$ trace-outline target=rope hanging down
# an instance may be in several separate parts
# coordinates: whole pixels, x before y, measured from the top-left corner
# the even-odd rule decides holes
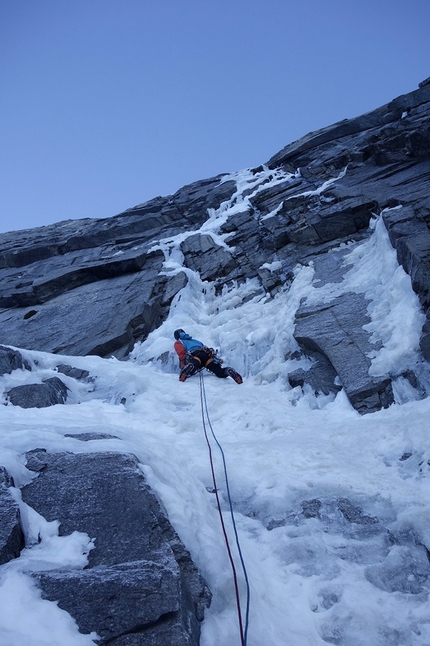
[[[249,621],[250,589],[248,577],[243,557],[232,506],[226,462],[224,452],[214,432],[209,415],[202,371],[200,371],[200,390],[202,422],[205,437],[208,448],[213,483],[221,525],[233,574],[234,583],[241,641],[241,646],[246,646]],[[206,426],[206,419],[212,435],[220,451],[222,458],[227,495],[234,533],[238,552],[246,584],[246,600],[245,623],[243,623],[237,574],[223,517],[216,479],[211,445]]]

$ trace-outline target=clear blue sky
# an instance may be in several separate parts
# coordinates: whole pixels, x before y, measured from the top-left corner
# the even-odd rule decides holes
[[[221,0],[0,0],[0,232],[43,225],[71,218],[111,216],[155,196],[171,194],[185,184],[210,176],[262,164],[285,145],[311,131],[371,110],[417,88],[419,82],[430,75],[430,0]]]

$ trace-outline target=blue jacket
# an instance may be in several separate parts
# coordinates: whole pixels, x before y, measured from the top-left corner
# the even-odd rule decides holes
[[[194,352],[205,345],[201,342],[192,338],[189,334],[185,333],[181,333],[179,337],[180,342],[182,343],[187,353]]]

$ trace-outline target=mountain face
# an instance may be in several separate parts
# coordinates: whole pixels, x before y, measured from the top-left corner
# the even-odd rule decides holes
[[[381,213],[400,263],[408,274],[426,313],[429,305],[430,213],[430,84],[425,82],[418,90],[400,97],[373,112],[311,133],[280,151],[263,166],[231,175],[222,175],[189,185],[170,196],[156,198],[109,219],[68,221],[45,227],[0,235],[0,317],[3,344],[64,354],[126,357],[136,341],[143,340],[167,317],[173,298],[188,282],[190,269],[219,289],[257,277],[262,290],[272,297],[291,282],[297,265],[313,265],[315,286],[342,278],[341,248],[367,239],[372,216]],[[349,292],[328,303],[310,306],[303,302],[297,313],[295,337],[302,351],[320,366],[310,374],[293,374],[291,384],[310,383],[315,390],[333,390],[337,375],[353,405],[361,412],[373,411],[392,402],[391,375],[369,376],[371,342],[363,327],[368,321],[366,296]],[[424,359],[430,359],[430,321],[423,326],[421,346]],[[174,243],[180,239],[181,270],[168,270]]]
[[[53,601],[75,619],[88,644],[199,646],[201,623],[212,594],[149,484],[157,481],[150,465],[162,465],[161,489],[168,499],[170,487],[186,506],[175,518],[183,531],[186,524],[209,548],[212,560],[217,542],[202,520],[214,510],[208,503],[200,517],[196,504],[216,491],[194,473],[203,461],[198,442],[185,436],[196,417],[193,391],[173,393],[168,354],[164,343],[143,351],[141,364],[103,361],[94,355],[124,359],[157,329],[186,297],[187,284],[216,296],[204,316],[222,306],[232,331],[235,307],[270,318],[268,325],[294,326],[294,343],[283,343],[281,357],[291,388],[334,401],[332,394],[342,390],[360,415],[390,406],[398,380],[418,399],[427,397],[430,354],[429,274],[430,260],[430,82],[366,115],[312,133],[283,149],[262,166],[197,182],[168,197],[159,197],[109,219],[60,222],[52,226],[0,235],[0,379],[4,379],[4,433],[10,434],[0,468],[0,566],[22,561],[44,599]],[[423,510],[428,501],[425,479],[430,463],[426,451],[408,437],[405,447],[391,428],[391,419],[378,416],[374,427],[359,426],[360,416],[348,409],[345,433],[343,416],[328,432],[320,421],[297,415],[298,433],[284,430],[284,389],[277,409],[278,393],[261,397],[255,408],[255,391],[241,402],[227,392],[212,391],[218,422],[230,418],[225,408],[238,408],[240,444],[235,471],[235,512],[265,527],[264,545],[272,540],[276,556],[285,540],[285,563],[299,563],[315,587],[311,613],[333,611],[333,619],[321,622],[320,633],[324,643],[352,644],[365,630],[355,616],[367,619],[354,592],[344,628],[336,618],[336,606],[350,583],[352,569],[346,569],[348,583],[332,585],[338,561],[350,568],[362,563],[366,583],[401,600],[398,607],[425,601],[430,578],[428,533]],[[390,347],[391,362],[382,359],[388,336],[374,325],[386,308],[400,322],[398,294],[388,283],[369,286],[371,276],[391,261],[390,271],[413,287],[417,336],[413,358],[399,359]],[[385,609],[369,643],[378,633],[378,644],[424,644],[408,640],[412,622],[418,637],[421,612],[401,615],[399,632],[380,595],[374,604]],[[257,455],[265,454],[264,469],[242,440],[242,432],[262,420]],[[282,474],[281,487],[274,472],[256,486],[256,468],[269,472],[272,461]],[[382,428],[375,466],[368,458],[378,423]],[[150,368],[147,353],[165,365],[162,376]],[[265,577],[274,576],[277,566],[266,572],[270,559],[261,558]],[[212,571],[219,599],[224,593],[224,573],[220,584]],[[342,480],[338,456],[352,476]],[[64,549],[52,566],[52,554],[56,544]],[[251,366],[262,358],[248,347]],[[73,355],[76,365],[65,364],[59,355]],[[34,410],[54,406],[52,418]],[[358,479],[365,468],[372,473],[364,485]],[[308,462],[306,486],[299,481]],[[260,531],[253,523],[249,533],[255,538]],[[63,404],[81,404],[64,413]],[[363,462],[354,463],[355,453],[364,454]],[[283,623],[277,643],[285,643]],[[174,459],[184,451],[179,470]],[[52,354],[39,358],[36,350]]]

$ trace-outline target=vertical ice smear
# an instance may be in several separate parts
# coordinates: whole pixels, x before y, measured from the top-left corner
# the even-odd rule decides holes
[[[181,233],[169,238],[162,239],[149,250],[152,251],[161,249],[166,257],[163,267],[165,274],[175,274],[182,270],[188,272],[183,266],[183,256],[180,246],[187,238],[198,234],[211,236],[215,244],[228,249],[225,239],[231,234],[220,234],[221,227],[232,216],[239,213],[253,212],[253,208],[251,202],[260,192],[281,184],[292,182],[300,176],[300,168],[294,173],[290,173],[281,169],[270,170],[267,166],[262,166],[260,170],[254,170],[246,169],[223,176],[222,182],[232,181],[236,182],[236,190],[230,198],[222,203],[217,209],[208,209],[208,219],[196,230]],[[319,195],[346,174],[346,167],[339,175],[326,181],[317,189],[298,194],[292,197],[312,195]],[[277,214],[283,206],[283,200],[272,212],[260,217],[264,220]]]
[[[374,243],[374,248],[369,250],[377,258],[384,259],[378,267],[379,275],[379,284],[375,284],[372,289],[366,292],[372,299],[369,308],[371,322],[366,328],[372,335],[372,339],[375,343],[381,342],[382,346],[380,350],[374,352],[370,374],[376,375],[391,374],[397,374],[414,366],[418,360],[419,350],[419,341],[423,325],[425,321],[425,315],[420,305],[418,297],[412,290],[410,278],[397,262],[396,252],[392,247],[383,221],[381,216],[375,223],[375,233],[369,241]]]
[[[340,179],[344,177],[347,171],[347,166],[339,174],[338,176],[329,179],[324,182],[316,189],[303,192],[294,195],[286,199],[293,199],[299,197],[306,197],[316,195],[320,195],[326,190]]]
[[[395,251],[390,241],[381,215],[370,223],[374,233],[369,239],[358,245],[354,245],[351,252],[345,257],[343,263],[346,268],[342,283],[329,283],[322,287],[314,286],[307,297],[310,303],[323,302],[327,303],[345,292],[363,293],[370,303],[367,311],[372,321],[364,328],[371,333],[371,340],[377,348],[372,353],[372,362],[370,374],[374,376],[387,375],[398,375],[416,365],[419,357],[419,341],[425,318],[418,297],[412,290],[410,278],[398,263]]]
[[[181,233],[173,237],[160,240],[150,251],[161,249],[165,255],[164,270],[168,273],[176,273],[182,269],[183,257],[180,246],[187,238],[198,234],[211,236],[215,244],[229,249],[224,240],[229,234],[219,234],[220,229],[230,216],[250,210],[250,199],[255,196],[261,191],[286,181],[291,181],[300,173],[292,174],[278,169],[273,171],[263,166],[261,171],[252,171],[247,169],[224,176],[221,182],[234,181],[237,188],[231,198],[225,201],[216,209],[208,209],[208,218],[199,229]]]
[[[292,181],[301,175],[299,170],[294,174],[286,172],[280,168],[272,170],[266,166],[262,166],[260,170],[255,171],[246,169],[232,173],[223,177],[223,182],[230,181],[235,181],[237,189],[231,200],[246,201],[248,197],[243,194],[246,192],[251,196],[255,196],[259,191],[275,186],[288,180]]]
[[[279,378],[285,383],[288,372],[292,369],[287,357],[299,348],[293,336],[295,313],[304,294],[309,289],[313,270],[310,266],[297,269],[295,279],[290,289],[281,292],[273,299],[268,298],[262,291],[256,279],[224,291],[221,296],[216,296],[214,290],[200,281],[198,277],[189,273],[190,282],[173,301],[169,318],[162,326],[149,335],[145,343],[136,345],[131,357],[134,361],[143,362],[156,359],[166,352],[171,350],[173,331],[178,328],[189,330],[195,337],[203,340],[205,344],[220,350],[226,364],[234,367],[245,376],[255,377],[258,383],[271,382]]]

